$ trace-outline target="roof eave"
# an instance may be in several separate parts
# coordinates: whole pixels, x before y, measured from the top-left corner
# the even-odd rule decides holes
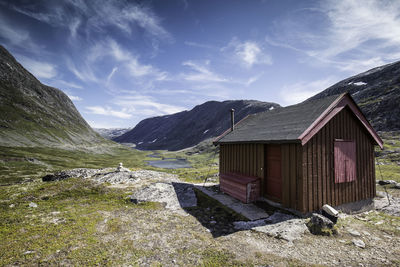
[[[301,140],[302,145],[304,145],[317,133],[337,114],[347,106],[349,107],[359,120],[364,126],[370,134],[376,143],[383,150],[383,142],[376,132],[372,127],[363,114],[349,93],[346,92],[340,95],[306,130],[297,138]]]
[[[213,143],[215,146],[219,144],[220,143],[219,140],[220,140],[227,135],[232,132],[234,132],[230,129],[232,128],[228,128],[227,130],[223,132],[220,136],[216,137],[213,141]],[[250,116],[250,114],[246,116],[234,125],[235,127],[237,126],[245,120]]]
[[[290,144],[296,143],[300,144],[301,142],[301,140],[297,139],[291,139],[285,140],[281,139],[283,140],[261,140],[245,141],[247,140],[241,141],[229,141],[213,143],[216,145],[225,144],[275,144],[292,143]]]

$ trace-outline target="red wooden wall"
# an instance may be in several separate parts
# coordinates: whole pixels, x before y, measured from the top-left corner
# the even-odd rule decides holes
[[[375,185],[374,144],[373,140],[352,113],[346,108],[339,113],[333,118],[307,143],[302,147],[302,167],[303,171],[302,178],[302,193],[303,197],[299,206],[301,211],[306,212],[320,209],[325,204],[336,206],[349,202],[353,202],[375,197],[376,192]],[[334,152],[334,143],[335,139],[355,140],[356,146],[356,181],[340,183],[335,183]]]
[[[295,143],[291,144],[287,143],[281,145],[282,204],[287,207],[306,212],[318,210],[325,204],[336,206],[346,203],[375,197],[376,191],[375,184],[374,141],[352,112],[345,108],[334,117],[314,136],[303,146]],[[268,144],[220,144],[220,173],[235,172],[261,178],[261,195],[266,196],[266,153]],[[339,183],[335,183],[334,148],[335,139],[354,140],[356,145],[356,177],[355,181]]]

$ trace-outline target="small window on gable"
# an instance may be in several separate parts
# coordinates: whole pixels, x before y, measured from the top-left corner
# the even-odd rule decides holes
[[[334,159],[335,179],[335,183],[351,182],[356,180],[356,145],[354,141],[340,140],[335,140],[334,147]]]

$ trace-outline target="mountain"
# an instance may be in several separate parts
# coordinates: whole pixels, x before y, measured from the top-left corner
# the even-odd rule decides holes
[[[328,96],[342,93],[348,91],[360,107],[362,111],[371,123],[375,130],[382,131],[400,131],[400,61],[397,62],[378,67],[372,69],[341,81],[337,83],[309,99],[316,99]]]
[[[110,140],[119,136],[130,130],[132,128],[94,128],[92,129],[101,135],[101,136]]]
[[[135,143],[138,149],[151,150],[163,149],[172,150],[178,150],[193,146],[208,138],[217,136],[221,134],[230,127],[230,110],[235,108],[235,121],[238,122],[246,116],[250,114],[266,111],[270,109],[280,107],[280,104],[250,100],[232,100],[223,102],[213,101],[209,101],[195,107],[189,111],[184,111],[170,115],[155,117],[143,120],[131,130],[120,136],[112,140],[122,143]]]
[[[215,101],[207,102],[190,110],[170,115],[151,118],[141,121],[136,127],[122,135],[113,139],[118,142],[135,143],[137,148],[146,150],[157,149],[177,150],[193,146],[208,138],[217,136],[230,127],[230,117],[228,111],[233,107],[236,111],[236,122],[249,114],[266,111],[272,107],[277,108],[279,104],[248,100],[219,102]],[[400,131],[400,61],[372,69],[341,81],[309,99],[316,99],[338,94],[348,91],[352,96],[375,129],[379,131]]]
[[[90,145],[108,142],[91,129],[91,128],[81,116],[68,96],[58,89],[44,85],[39,81],[20,64],[15,59],[4,47],[0,46],[0,146],[35,146],[66,147],[73,147],[81,145]]]

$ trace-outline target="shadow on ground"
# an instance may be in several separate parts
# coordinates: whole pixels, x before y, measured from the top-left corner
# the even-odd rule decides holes
[[[192,189],[197,199],[197,206],[191,207],[187,207],[188,195],[182,194],[182,187],[190,186],[188,184],[176,183],[172,183],[176,193],[179,202],[181,206],[186,212],[194,217],[206,228],[210,231],[214,238],[231,234],[235,232],[249,229],[253,227],[252,222],[249,222],[248,219],[222,204],[218,201],[206,195],[192,186]],[[261,201],[260,203],[256,203],[259,207],[264,209],[270,216],[278,210]],[[272,222],[267,220],[260,220],[253,223],[258,223],[258,225],[264,225],[279,222],[279,221]],[[235,227],[234,222],[242,222],[249,225],[249,227]],[[214,191],[219,189],[213,188]]]

